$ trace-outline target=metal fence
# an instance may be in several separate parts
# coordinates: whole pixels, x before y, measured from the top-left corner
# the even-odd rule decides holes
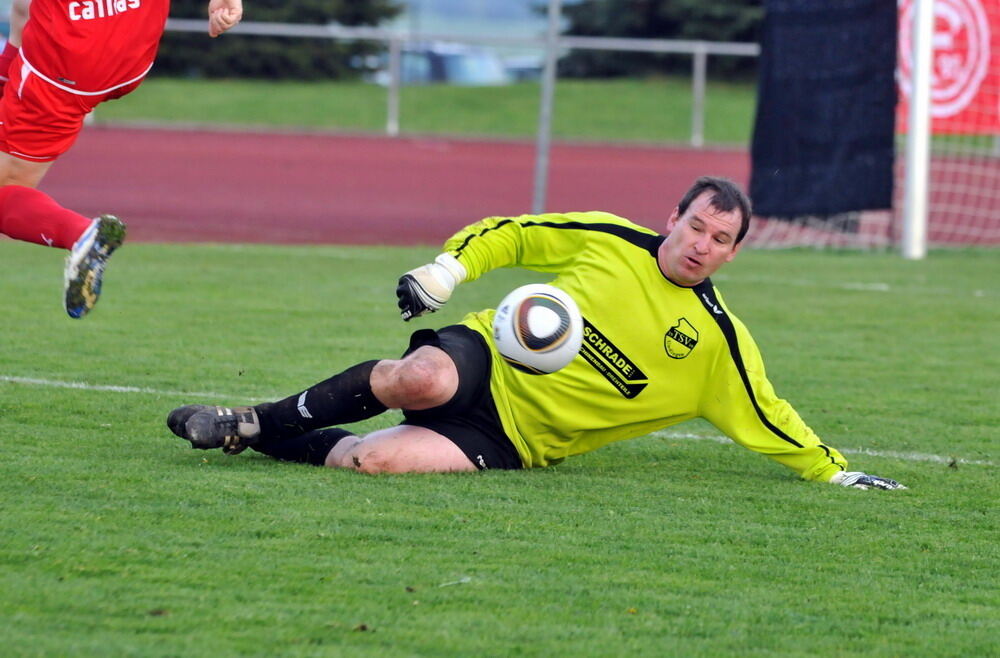
[[[407,45],[430,41],[503,47],[529,47],[545,50],[547,44],[544,34],[535,39],[493,36],[479,37],[448,33],[408,33],[376,28],[256,22],[244,22],[231,31],[235,34],[329,39],[341,41],[370,41],[383,44],[388,54],[387,116],[385,130],[388,135],[397,136],[400,132],[401,55]],[[685,40],[635,39],[563,36],[559,35],[555,45],[559,52],[583,50],[634,52],[658,54],[684,54],[692,56],[692,106],[690,140],[691,146],[700,147],[704,145],[704,114],[708,57],[716,56],[758,57],[761,50],[757,43],[716,42]],[[168,19],[166,28],[171,31],[204,33],[206,24],[200,19]]]

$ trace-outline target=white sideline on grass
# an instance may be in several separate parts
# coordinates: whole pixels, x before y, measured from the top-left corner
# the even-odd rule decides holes
[[[838,451],[844,454],[852,454],[899,459],[905,461],[930,462],[947,464],[954,463],[966,465],[977,465],[994,466],[993,462],[986,460],[974,460],[921,453],[878,450],[863,448],[845,448],[837,447]],[[727,437],[720,435],[685,433],[664,430],[651,433],[651,436],[667,439],[696,440],[705,440],[720,443],[734,443]]]
[[[123,393],[134,393],[186,397],[221,399],[235,397],[223,393],[162,390],[142,387],[107,385],[97,385],[80,382],[71,382],[4,375],[0,375],[0,382],[47,387]],[[250,402],[262,402],[271,398],[243,398]]]
[[[193,397],[200,398],[223,399],[234,397],[223,393],[162,390],[144,387],[105,385],[97,385],[80,382],[72,382],[5,375],[0,375],[0,382],[13,384],[107,392],[148,394],[189,398]],[[993,466],[993,462],[986,460],[975,460],[920,453],[875,450],[864,448],[837,448],[843,453],[899,459],[905,461],[945,463]],[[663,430],[650,435],[670,440],[701,440],[722,443],[731,443],[730,439],[721,435],[689,433]],[[261,402],[272,398],[241,398],[248,402]]]
[[[848,282],[832,283],[826,281],[801,278],[795,279],[784,277],[741,274],[733,277],[725,273],[712,275],[713,281],[728,282],[753,283],[757,284],[819,288],[827,290],[844,290],[861,292],[884,293],[918,293],[922,295],[936,294],[957,297],[969,295],[976,298],[991,297],[999,296],[996,291],[987,289],[959,289],[936,286],[932,287],[919,285],[901,284],[892,284],[885,282]]]

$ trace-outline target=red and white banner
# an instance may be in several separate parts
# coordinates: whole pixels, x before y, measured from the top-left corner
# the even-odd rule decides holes
[[[1000,134],[1000,0],[934,0],[934,19],[931,100],[932,131],[936,133],[965,134]],[[897,80],[900,92],[897,108],[897,130],[905,132],[907,123],[913,62],[912,31],[916,0],[899,0],[899,28],[897,70]]]

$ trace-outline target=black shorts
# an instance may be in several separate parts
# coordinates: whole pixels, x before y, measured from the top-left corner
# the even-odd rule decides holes
[[[451,357],[458,370],[459,382],[457,391],[453,398],[443,405],[420,411],[403,411],[405,421],[401,424],[423,427],[443,435],[457,445],[479,470],[494,469],[521,469],[522,465],[519,454],[504,431],[490,390],[491,354],[483,336],[464,325],[450,325],[439,330],[421,329],[412,334],[409,347],[404,356],[425,345],[439,347]]]

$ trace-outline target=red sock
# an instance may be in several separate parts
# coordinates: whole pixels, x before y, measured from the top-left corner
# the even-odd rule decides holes
[[[9,78],[9,69],[13,60],[19,52],[19,48],[14,46],[7,42],[0,54],[0,90]]]
[[[12,238],[23,241],[60,248],[69,249],[89,226],[92,220],[60,206],[49,196],[35,189],[23,186],[10,185],[0,187],[0,232]]]

